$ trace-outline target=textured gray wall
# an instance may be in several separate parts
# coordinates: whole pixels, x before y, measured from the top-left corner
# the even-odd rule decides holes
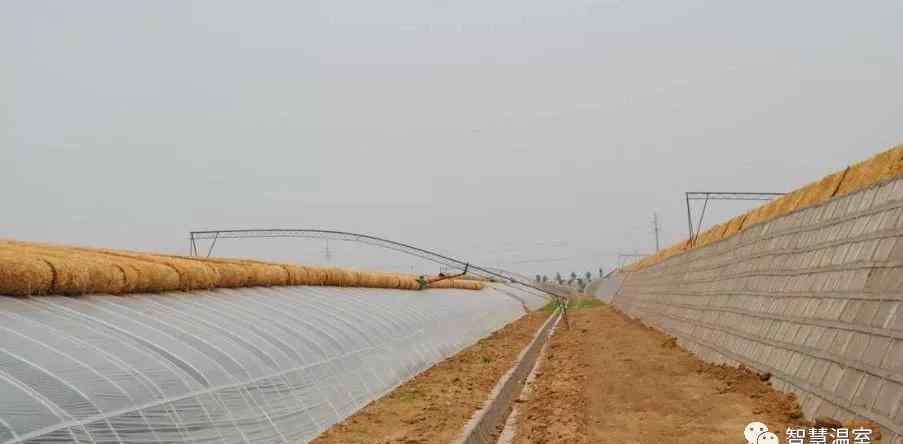
[[[622,288],[626,274],[620,273],[614,273],[602,279],[593,280],[587,287],[585,292],[607,303],[611,303],[613,298]]]
[[[617,274],[609,285],[600,283],[593,287],[597,297],[610,300],[620,310],[678,338],[682,346],[708,361],[744,365],[773,373],[773,384],[777,389],[797,393],[807,417],[826,415],[843,419],[866,418],[881,424],[885,443],[903,444],[903,307],[903,179],[899,178],[745,229],[741,233],[637,271]],[[610,288],[622,287],[615,296]]]

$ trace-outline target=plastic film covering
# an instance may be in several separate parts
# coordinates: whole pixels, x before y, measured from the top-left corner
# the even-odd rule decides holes
[[[0,296],[0,443],[76,442],[81,443],[270,443],[305,442],[409,378],[535,308],[546,301],[534,293],[492,285],[481,291],[442,289],[414,292],[400,290],[326,287],[290,287],[225,289],[186,293],[140,294],[127,297],[104,295],[73,297],[55,296],[20,298]]]

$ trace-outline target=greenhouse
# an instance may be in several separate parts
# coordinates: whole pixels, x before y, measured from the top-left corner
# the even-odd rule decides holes
[[[499,284],[490,284],[480,291],[433,289],[424,291],[306,286],[261,287],[116,296],[112,295],[0,297],[0,438],[0,442],[169,443],[305,442],[414,375],[546,302],[540,295]]]

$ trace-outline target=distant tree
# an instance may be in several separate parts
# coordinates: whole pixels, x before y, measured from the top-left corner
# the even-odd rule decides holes
[[[544,275],[542,277],[542,283],[546,283],[548,280],[548,276]]]
[[[560,273],[561,272],[556,272],[556,274],[555,281],[560,284],[563,282],[563,279]]]
[[[535,281],[538,283],[540,283],[542,278],[538,273],[536,276],[535,274]]]
[[[599,268],[599,277],[602,278],[604,277],[604,273],[602,268]]]
[[[577,279],[577,274],[575,272],[571,272],[570,277],[572,282],[573,281]]]
[[[585,274],[585,280],[587,283],[592,280],[592,275],[588,270]]]
[[[581,278],[577,278],[577,284],[578,288],[583,289],[585,284],[584,285],[584,280]]]

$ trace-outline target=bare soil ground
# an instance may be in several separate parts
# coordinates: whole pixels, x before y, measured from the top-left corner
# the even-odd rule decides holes
[[[456,438],[475,411],[480,408],[497,382],[513,365],[519,353],[530,341],[549,315],[549,311],[538,311],[529,314],[417,376],[384,397],[371,403],[351,417],[327,430],[312,443],[329,444],[447,443]]]
[[[569,330],[560,325],[552,339],[529,399],[522,405],[514,442],[521,444],[567,443],[745,443],[743,429],[750,422],[761,421],[781,437],[787,426],[804,424],[795,396],[775,391],[755,373],[748,370],[706,364],[676,345],[674,339],[627,318],[607,305],[571,311]]]

